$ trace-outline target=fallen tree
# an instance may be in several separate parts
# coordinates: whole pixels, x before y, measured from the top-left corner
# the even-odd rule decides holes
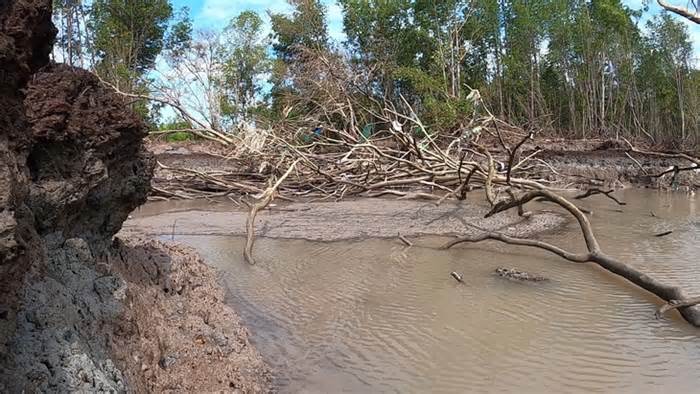
[[[257,212],[265,207],[274,197],[312,201],[339,200],[350,197],[371,197],[390,196],[432,200],[438,205],[448,198],[464,200],[469,191],[482,190],[492,208],[487,217],[517,207],[521,217],[531,216],[522,206],[535,199],[556,204],[568,211],[579,223],[587,248],[587,253],[575,253],[538,240],[517,238],[491,231],[451,241],[446,248],[460,243],[495,240],[509,244],[541,248],[572,262],[592,262],[652,293],[677,308],[688,322],[700,327],[700,313],[680,288],[667,285],[602,252],[583,209],[555,192],[563,186],[557,183],[557,170],[537,156],[542,150],[534,139],[536,133],[515,127],[495,118],[484,104],[477,90],[469,94],[475,111],[459,130],[432,132],[422,121],[406,99],[396,103],[381,100],[358,88],[366,76],[354,74],[333,60],[321,56],[307,63],[316,68],[306,71],[305,89],[312,92],[291,105],[311,109],[294,119],[284,119],[268,130],[256,130],[257,141],[263,140],[264,144],[246,144],[247,136],[236,136],[237,142],[220,143],[227,151],[221,155],[232,169],[205,171],[160,166],[177,174],[173,180],[158,190],[161,195],[196,197],[198,192],[207,197],[257,194],[256,202],[251,207],[246,227],[248,236],[244,252],[245,260],[253,264],[254,223]],[[693,170],[700,160],[687,154],[643,151],[629,144],[628,153],[654,155],[668,159],[690,161]],[[591,188],[584,178],[582,185],[585,190],[579,200],[600,193],[620,204],[625,204],[611,195],[613,189]],[[274,182],[275,174],[281,168],[287,168],[286,172]],[[377,125],[377,130],[367,134],[367,124]]]
[[[484,217],[489,217],[515,207],[519,207],[536,198],[540,198],[553,202],[568,211],[577,221],[581,230],[586,246],[587,252],[579,253],[571,252],[554,245],[538,240],[516,238],[497,232],[484,232],[475,236],[465,236],[451,241],[443,247],[447,249],[461,243],[469,242],[474,243],[489,240],[496,240],[507,244],[532,247],[542,249],[555,254],[571,262],[580,263],[592,262],[609,271],[654,294],[669,304],[661,308],[657,314],[659,316],[664,312],[671,309],[678,309],[685,320],[694,326],[700,327],[700,311],[695,305],[700,304],[700,298],[690,298],[678,287],[665,284],[648,275],[643,273],[603,252],[595,236],[590,223],[586,215],[572,203],[565,198],[548,190],[531,190],[518,198],[496,203]]]
[[[245,259],[249,264],[253,265],[255,264],[255,260],[253,256],[253,249],[255,238],[255,229],[254,225],[256,216],[258,212],[268,206],[274,198],[278,188],[293,170],[298,162],[298,160],[293,163],[281,177],[273,184],[264,191],[251,206],[249,214],[246,222],[247,238],[243,254]]]

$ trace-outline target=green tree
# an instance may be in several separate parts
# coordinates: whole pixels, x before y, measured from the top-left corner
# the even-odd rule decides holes
[[[329,48],[325,8],[319,0],[287,0],[293,8],[291,15],[270,13],[272,32],[271,37],[274,41],[272,47],[275,57],[272,69],[271,81],[273,85],[271,94],[274,113],[281,113],[287,105],[288,98],[298,97],[302,94],[299,90],[299,83],[294,82],[304,71],[304,51],[327,52]]]
[[[247,121],[258,106],[265,75],[269,72],[271,63],[268,54],[268,44],[263,34],[263,21],[257,13],[250,11],[244,11],[232,20],[223,32],[223,41],[220,55],[223,68],[222,82],[223,94],[222,112],[236,122]]]
[[[83,66],[86,62],[84,51],[88,51],[86,33],[85,25],[88,15],[89,8],[85,7],[81,0],[53,0],[53,20],[58,30],[55,47],[55,52],[58,52],[62,61],[70,65],[78,65]]]
[[[99,59],[96,69],[100,75],[123,91],[132,92],[136,90],[139,84],[139,79],[154,66],[156,59],[163,48],[167,29],[173,13],[172,7],[168,0],[93,0],[90,23],[94,34],[94,48]]]
[[[647,40],[647,50],[640,67],[642,86],[649,98],[654,100],[653,106],[647,114],[654,117],[649,120],[656,123],[656,128],[662,130],[673,130],[676,124],[679,132],[680,141],[685,141],[688,136],[688,120],[686,114],[689,110],[688,105],[697,101],[693,96],[697,96],[697,90],[687,89],[694,85],[691,80],[691,64],[693,51],[686,25],[672,18],[667,12],[648,20],[647,27],[649,34]],[[697,107],[689,109],[691,113],[696,113]],[[697,131],[697,122],[694,127]]]

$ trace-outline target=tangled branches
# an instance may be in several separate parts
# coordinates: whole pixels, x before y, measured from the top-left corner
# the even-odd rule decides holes
[[[449,198],[464,199],[469,191],[482,190],[492,208],[486,217],[517,207],[521,216],[527,217],[532,213],[524,211],[524,205],[536,198],[554,203],[574,217],[580,227],[587,249],[586,253],[574,253],[555,245],[538,240],[512,237],[501,233],[486,231],[476,235],[457,239],[444,246],[448,248],[461,243],[494,240],[509,244],[543,249],[571,262],[582,263],[592,262],[650,292],[670,304],[661,310],[677,309],[689,323],[700,327],[700,311],[694,306],[696,299],[687,297],[680,288],[667,285],[602,252],[584,210],[557,193],[549,178],[538,175],[554,169],[536,156],[541,150],[534,144],[526,151],[526,145],[534,140],[534,132],[524,132],[493,117],[474,90],[470,96],[473,112],[454,130],[436,132],[424,124],[411,103],[404,97],[397,103],[379,99],[358,87],[368,85],[357,81],[370,78],[366,75],[355,75],[341,62],[321,56],[311,56],[304,64],[309,70],[297,70],[297,78],[305,78],[301,84],[310,93],[290,102],[284,112],[285,118],[264,134],[264,144],[225,143],[234,147],[220,158],[231,164],[230,170],[201,171],[161,165],[161,169],[172,171],[174,181],[156,189],[162,195],[194,197],[198,190],[208,196],[237,194],[256,194],[258,198],[251,208],[247,223],[248,238],[244,252],[245,259],[253,265],[254,220],[257,212],[267,206],[274,196],[287,199],[336,200],[351,197],[371,197],[388,196],[429,199],[438,204]],[[611,194],[612,190],[592,189],[576,197],[580,199],[600,193],[624,206]],[[692,166],[681,170],[696,170],[699,159],[684,154],[659,154],[690,161]],[[277,178],[279,168],[288,168]],[[642,153],[631,146],[631,152]],[[237,136],[243,142],[247,136]]]

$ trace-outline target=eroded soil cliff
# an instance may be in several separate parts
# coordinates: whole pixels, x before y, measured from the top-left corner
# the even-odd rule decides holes
[[[7,0],[0,2],[0,392],[136,391],[171,390],[216,391],[238,389],[263,392],[269,385],[269,372],[255,350],[248,344],[247,333],[231,310],[226,307],[214,273],[191,252],[157,243],[112,240],[132,210],[147,200],[155,160],[142,144],[147,128],[122,97],[105,88],[95,76],[84,70],[48,63],[55,31],[51,21],[51,0]]]

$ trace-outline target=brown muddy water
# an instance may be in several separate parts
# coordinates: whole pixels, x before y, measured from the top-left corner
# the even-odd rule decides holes
[[[220,270],[231,301],[251,330],[253,342],[277,371],[277,386],[281,392],[563,392],[698,392],[700,388],[700,331],[683,322],[675,312],[658,321],[653,317],[658,299],[592,265],[568,263],[543,252],[491,243],[464,246],[447,251],[433,249],[448,238],[422,237],[409,249],[394,239],[317,242],[263,238],[256,243],[257,266],[248,266],[241,258],[244,241],[241,237],[190,234],[173,238],[196,248],[208,262]],[[700,204],[695,196],[635,190],[617,192],[629,204],[621,208],[598,196],[579,204],[593,210],[592,221],[605,251],[655,276],[685,286],[690,294],[700,296]],[[498,266],[512,267],[551,278],[547,283],[515,283],[493,275]],[[563,230],[541,237],[573,250],[583,243],[572,223]],[[174,210],[188,216],[187,207],[202,209],[201,203],[149,204],[135,216],[151,216]],[[463,274],[465,284],[459,284],[449,276],[452,270]],[[673,229],[672,235],[658,238],[652,234]]]

